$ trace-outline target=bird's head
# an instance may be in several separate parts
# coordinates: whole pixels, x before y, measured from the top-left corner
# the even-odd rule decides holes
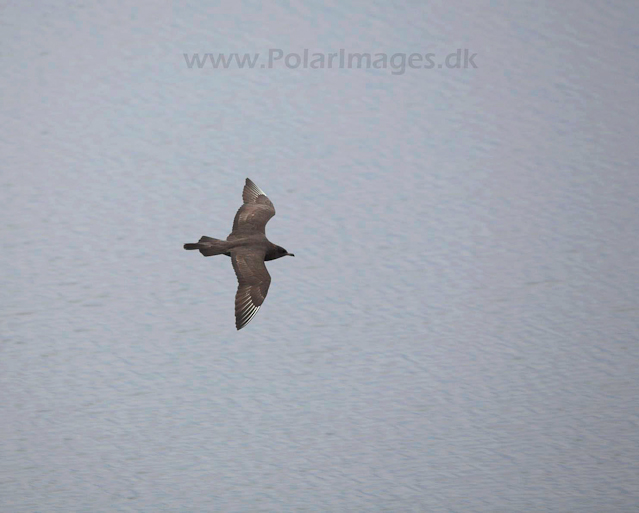
[[[294,257],[295,255],[291,253],[289,253],[286,249],[282,248],[284,247],[276,246],[276,254],[275,258],[279,258],[285,256],[290,256]]]

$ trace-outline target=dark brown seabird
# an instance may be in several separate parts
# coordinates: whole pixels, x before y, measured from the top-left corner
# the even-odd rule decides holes
[[[271,243],[265,236],[265,225],[276,213],[272,202],[259,187],[247,178],[243,191],[243,204],[237,212],[233,224],[232,231],[225,241],[205,236],[201,237],[198,243],[188,243],[183,246],[187,250],[199,250],[204,257],[223,254],[230,256],[239,284],[235,300],[236,329],[239,330],[248,324],[259,310],[267,294],[271,279],[264,262],[286,256],[295,256],[283,248]]]

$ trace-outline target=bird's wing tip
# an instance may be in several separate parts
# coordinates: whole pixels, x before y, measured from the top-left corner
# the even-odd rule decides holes
[[[236,316],[236,327],[238,331],[248,325],[255,316],[260,309],[262,305],[255,307],[254,305],[250,305],[253,307],[244,311],[239,319]]]
[[[244,188],[243,197],[244,201],[247,202],[253,200],[259,196],[262,195],[266,196],[266,193],[250,179],[246,177],[246,183]]]

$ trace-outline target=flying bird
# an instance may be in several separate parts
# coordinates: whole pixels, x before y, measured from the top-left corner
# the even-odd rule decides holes
[[[243,204],[236,213],[233,224],[232,231],[225,241],[202,235],[198,243],[185,243],[184,250],[198,250],[205,257],[223,254],[231,257],[233,267],[238,280],[238,287],[235,299],[235,309],[236,327],[238,331],[250,322],[259,310],[267,294],[271,279],[264,262],[287,256],[295,256],[285,249],[270,242],[265,235],[265,225],[276,213],[272,202],[257,185],[247,178],[243,191]]]

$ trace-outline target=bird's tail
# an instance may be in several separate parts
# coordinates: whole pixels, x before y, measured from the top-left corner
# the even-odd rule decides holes
[[[212,256],[221,254],[225,254],[229,252],[229,244],[228,242],[205,236],[202,236],[198,243],[188,243],[184,245],[184,250],[199,250],[203,256]]]

